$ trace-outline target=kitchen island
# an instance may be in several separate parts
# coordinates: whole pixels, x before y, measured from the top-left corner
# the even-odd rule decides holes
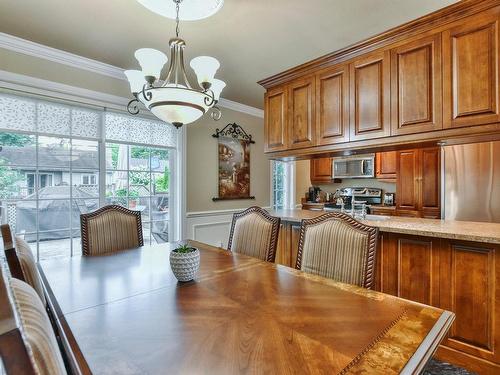
[[[452,311],[456,314],[456,319],[450,331],[449,336],[442,344],[437,354],[440,359],[460,365],[481,374],[500,373],[500,286],[500,224],[399,217],[368,216],[372,220],[359,220],[366,224],[378,227],[380,232],[377,253],[375,290]],[[300,231],[300,223],[302,219],[314,218],[326,212],[295,209],[294,210],[269,210],[270,214],[282,218],[276,258],[276,262],[291,267],[295,267]]]

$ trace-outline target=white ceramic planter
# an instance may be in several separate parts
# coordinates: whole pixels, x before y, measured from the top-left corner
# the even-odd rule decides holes
[[[194,279],[196,274],[199,269],[200,263],[200,253],[198,249],[196,249],[188,253],[179,253],[171,250],[170,257],[170,263],[172,271],[177,279],[182,282],[190,281]]]

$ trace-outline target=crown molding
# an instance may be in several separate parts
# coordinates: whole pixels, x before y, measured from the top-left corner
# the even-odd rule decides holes
[[[220,98],[220,100],[218,103],[220,107],[222,107],[251,115],[255,117],[264,118],[264,110],[260,109],[243,104],[238,102],[232,101],[228,99]]]
[[[0,32],[0,48],[43,59],[75,68],[125,81],[127,80],[124,74],[124,69],[95,60],[84,57],[27,40],[4,33]],[[251,115],[260,118],[264,118],[264,111],[260,109],[226,99],[221,98],[218,104],[222,107]]]
[[[110,109],[124,111],[128,102],[130,99],[118,96],[69,85],[11,72],[0,70],[0,88],[43,96],[50,98],[66,100],[96,106],[110,108]],[[145,114],[150,111],[144,111]]]
[[[115,66],[104,63],[64,51],[33,42],[4,33],[0,33],[0,48],[47,60],[87,71],[121,80],[125,80],[124,70]]]

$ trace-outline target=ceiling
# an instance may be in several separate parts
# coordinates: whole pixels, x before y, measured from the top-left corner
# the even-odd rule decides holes
[[[217,76],[228,83],[222,97],[258,108],[263,108],[263,90],[256,82],[261,79],[341,48],[456,2],[455,0],[225,0],[225,4],[219,13],[207,19],[181,22],[180,36],[186,40],[186,62],[197,55],[209,55],[217,58],[222,64]],[[0,0],[0,31],[52,47],[127,69],[139,67],[133,56],[135,50],[142,47],[151,47],[168,52],[168,39],[174,35],[175,22],[151,12],[134,0],[42,0]]]

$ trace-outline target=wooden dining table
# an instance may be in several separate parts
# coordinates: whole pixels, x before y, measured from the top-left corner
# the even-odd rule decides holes
[[[42,261],[39,266],[50,309],[74,372],[100,374],[346,374],[416,374],[422,370],[446,334],[454,318],[453,313],[381,293],[337,282],[289,268],[191,241],[192,245],[200,249],[201,257],[200,269],[194,281],[183,283],[177,281],[170,269],[169,253],[177,244],[168,243],[132,249],[113,254],[94,257],[75,257]]]

